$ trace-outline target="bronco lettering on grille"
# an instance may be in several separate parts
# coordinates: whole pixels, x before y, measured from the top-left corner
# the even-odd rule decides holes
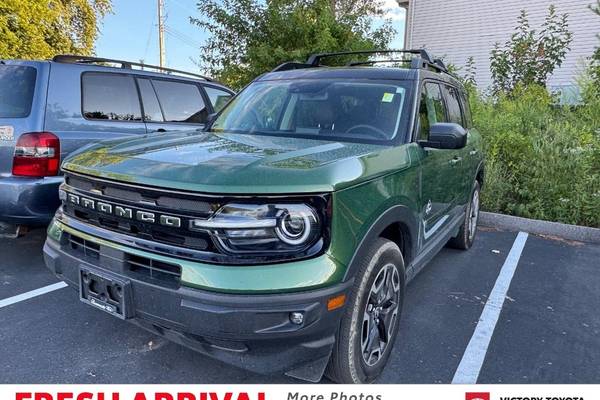
[[[112,215],[122,218],[129,219],[134,219],[141,222],[148,223],[157,223],[163,226],[175,228],[181,228],[181,218],[174,216],[157,214],[152,212],[137,210],[127,207],[107,203],[69,193],[66,199],[69,203],[93,210],[97,210],[101,213]]]

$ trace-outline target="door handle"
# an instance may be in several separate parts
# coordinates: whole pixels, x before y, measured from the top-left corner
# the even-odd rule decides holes
[[[450,164],[452,165],[456,165],[458,163],[462,161],[462,157],[454,157],[451,161],[450,159]]]
[[[161,128],[157,129],[155,132],[161,133],[165,133],[166,131],[165,129]]]
[[[478,151],[476,150],[471,150],[469,153],[470,156],[473,156],[477,155]]]

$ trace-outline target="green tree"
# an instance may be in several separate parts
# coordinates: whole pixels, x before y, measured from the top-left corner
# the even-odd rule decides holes
[[[202,48],[201,63],[210,73],[232,87],[239,88],[246,84],[255,77],[286,61],[295,60],[305,60],[308,55],[314,52],[387,48],[395,32],[388,21],[377,29],[373,29],[371,16],[381,14],[380,1],[361,0],[202,0],[198,4],[198,9],[203,18],[191,18],[192,22],[209,33],[210,37]]]
[[[0,0],[0,58],[39,59],[45,59],[61,53],[72,53],[84,55],[89,55],[93,53],[95,40],[98,34],[98,26],[102,18],[111,11],[111,0]]]
[[[383,1],[379,0],[329,0],[330,7],[338,19],[361,17],[366,15],[377,16],[381,16],[383,13]]]
[[[528,86],[533,84],[545,86],[548,78],[556,68],[560,67],[570,47],[572,35],[568,28],[568,14],[558,15],[554,6],[550,5],[548,14],[539,32],[531,28],[526,11],[522,10],[518,20],[516,31],[504,45],[496,44],[491,54],[491,69],[493,81],[493,89],[495,93],[503,92],[510,93],[517,86]]]

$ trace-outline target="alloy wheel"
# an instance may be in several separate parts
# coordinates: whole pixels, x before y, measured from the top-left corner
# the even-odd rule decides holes
[[[390,339],[397,320],[400,300],[400,278],[398,270],[396,266],[392,264],[387,264],[380,270],[371,287],[363,315],[362,331],[361,338],[361,351],[363,359],[368,366],[373,366],[382,358],[386,350],[390,345]]]
[[[472,197],[471,208],[469,218],[469,240],[472,240],[474,236],[476,231],[479,213],[479,191],[475,190]]]

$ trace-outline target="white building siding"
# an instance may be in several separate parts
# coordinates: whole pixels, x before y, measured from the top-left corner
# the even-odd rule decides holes
[[[527,9],[531,27],[538,29],[547,15],[549,5],[554,3],[559,14],[569,13],[569,29],[574,33],[570,51],[562,66],[550,79],[549,86],[554,87],[573,85],[576,77],[581,70],[585,59],[591,55],[600,42],[596,36],[600,31],[600,18],[588,8],[595,0],[445,0],[410,0],[407,16],[406,48],[427,47],[437,56],[442,56],[448,61],[462,68],[469,57],[474,57],[478,84],[482,89],[491,86],[490,53],[496,42],[503,43],[508,40],[515,29],[520,10]]]

